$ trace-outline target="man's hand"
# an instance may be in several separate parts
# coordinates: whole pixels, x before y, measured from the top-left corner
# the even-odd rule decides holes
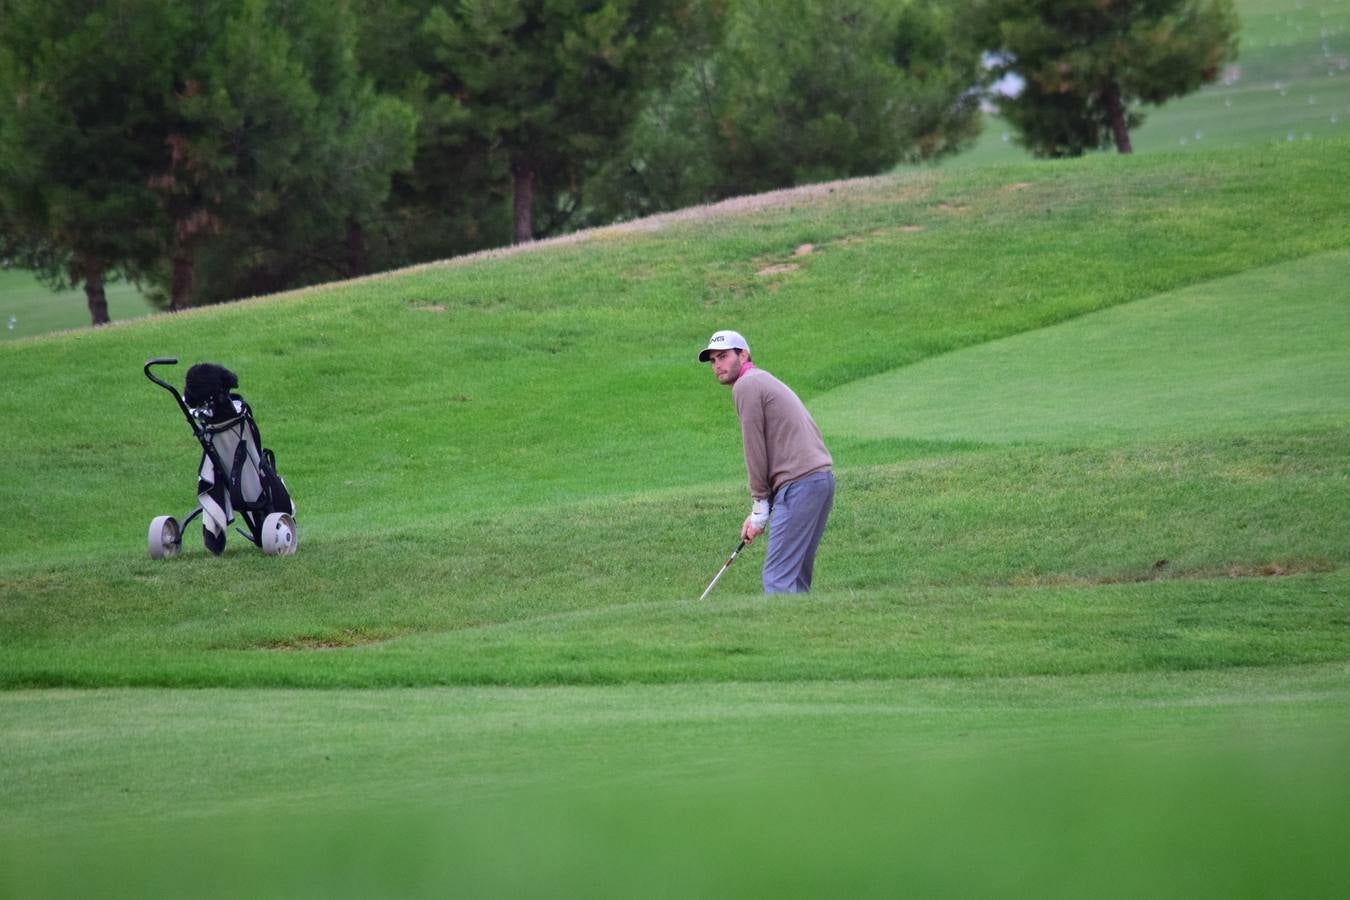
[[[744,521],[741,533],[741,537],[745,542],[749,543],[766,530],[751,523],[755,516],[749,515]]]
[[[769,521],[770,515],[770,502],[766,499],[752,499],[752,511],[743,524],[741,538],[748,543],[754,540],[754,538],[763,533]]]

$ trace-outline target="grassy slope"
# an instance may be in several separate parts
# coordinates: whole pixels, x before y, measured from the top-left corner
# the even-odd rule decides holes
[[[813,410],[824,428],[836,434],[945,441],[974,440],[1026,441],[1065,440],[1115,443],[1183,437],[1198,432],[1240,435],[1262,430],[1275,417],[1302,428],[1334,427],[1350,417],[1350,353],[1350,252],[1338,251],[1190,287],[1033,332],[989,343],[855,382],[821,398]]]
[[[1343,794],[1346,705],[1345,406],[1335,339],[1345,326],[1338,281],[1350,232],[1349,200],[1322,185],[1350,177],[1344,141],[1186,158],[1114,158],[880,179],[766,211],[644,233],[600,232],[585,243],[3,347],[0,449],[0,683],[0,809],[10,890],[34,895],[202,876],[228,857],[280,895],[298,883],[354,894],[408,872],[410,893],[452,880],[481,893],[623,893],[644,878],[696,893],[704,877],[730,894],[773,883],[816,894],[846,871],[863,894],[905,877],[936,892],[1092,888],[1194,895],[1194,871],[1171,848],[1200,831],[1207,892],[1259,894],[1297,873],[1310,893],[1344,875],[1333,843],[1345,813],[1318,801]],[[702,608],[691,603],[733,544],[745,492],[729,398],[692,359],[707,332],[731,323],[750,334],[757,358],[840,424],[830,435],[843,486],[812,598],[757,598],[757,547]],[[220,560],[191,538],[181,560],[144,560],[144,522],[189,507],[196,450],[170,399],[138,375],[144,358],[167,353],[234,366],[298,499],[305,542],[298,557],[271,560],[236,541]],[[1154,392],[1221,391],[1224,355],[1265,321],[1270,279],[1284,276],[1298,326],[1334,352],[1304,360],[1319,389],[1319,416],[1277,416],[1298,385],[1243,399],[1240,431],[1159,408],[1135,417],[1128,434],[1085,435],[1028,391],[1004,394],[1005,417],[981,412],[999,348],[1021,340],[1047,379],[1077,372],[1091,405],[1124,402],[1113,375]],[[868,420],[897,365],[927,386],[960,385],[929,421],[969,423],[943,435]],[[1176,342],[1197,364],[1181,368],[1148,340],[1151,304],[1194,339]],[[233,686],[233,691],[32,690],[43,685]],[[1259,809],[1301,842],[1270,853],[1264,830],[1241,827]],[[301,854],[279,859],[268,847],[295,839],[281,810],[311,817]],[[1129,341],[1139,358],[1094,372],[1095,345]],[[786,835],[824,817],[841,839],[796,846]],[[826,804],[841,779],[894,804]],[[452,690],[259,691],[264,686],[371,687],[447,684]],[[1007,834],[1037,834],[1072,862],[1055,864]],[[1278,360],[1305,357],[1306,340],[1270,340]],[[1129,846],[1129,873],[1090,847]],[[1277,760],[1301,757],[1308,781],[1289,782]],[[1224,310],[1222,340],[1195,304]],[[511,835],[515,867],[488,851]],[[188,860],[180,870],[142,864],[167,854]],[[882,834],[914,849],[888,858]],[[748,830],[782,839],[737,843]]]
[[[77,334],[9,348],[0,363],[17,389],[0,400],[0,412],[17,425],[0,436],[8,477],[0,485],[3,522],[5,681],[60,681],[60,659],[134,646],[147,667],[159,652],[443,630],[581,608],[692,597],[733,540],[743,489],[730,404],[688,353],[715,326],[733,322],[754,336],[761,361],[811,399],[836,386],[892,368],[1113,305],[1346,245],[1345,200],[1319,188],[1324,178],[1350,175],[1344,143],[1312,149],[1255,151],[1214,157],[1203,166],[1144,158],[895,179],[853,187],[854,200],[574,246],[154,321],[103,334]],[[218,565],[191,539],[187,557],[166,568],[142,559],[144,524],[156,515],[190,508],[196,446],[169,397],[138,376],[142,360],[165,353],[226,361],[236,369],[299,500],[307,551],[282,569],[235,542],[235,581],[221,584]],[[988,491],[1013,473],[1032,484],[1105,477],[1138,495],[1141,508],[1169,510],[1175,534],[1195,530],[1209,513],[1205,506],[1168,506],[1173,493],[1149,477],[1162,454],[1198,481],[1209,477],[1184,435],[1152,450],[1125,449],[1100,459],[1049,449],[1017,458],[981,452],[968,470]],[[1156,545],[1122,519],[1110,554],[1081,550],[1069,567],[1025,526],[1045,495],[998,501],[1006,516],[985,522],[1022,537],[992,569],[964,577],[992,584],[1057,574],[1089,578],[1126,578],[1180,548]],[[868,527],[892,515],[884,489],[860,496],[859,531],[831,537],[860,551],[862,564],[825,569],[823,588],[885,584],[891,579],[889,559],[912,559],[911,530]],[[841,464],[883,466],[870,476],[899,492],[928,466],[966,471],[963,455],[979,446],[835,438]],[[1214,541],[1187,563],[1189,573],[1268,564],[1270,551]],[[907,586],[958,582],[940,543],[964,522],[934,521],[935,555],[904,569]],[[1333,435],[1292,436],[1276,431],[1252,436],[1267,454],[1300,440],[1331,461],[1306,463],[1313,478],[1342,452]],[[756,275],[806,240],[820,248],[787,276]],[[1060,521],[1102,531],[1100,509],[1069,499]],[[754,590],[753,565],[731,572],[725,593]],[[1329,534],[1315,510],[1287,527]],[[106,665],[131,678],[142,665],[109,656]],[[1219,444],[1205,452],[1240,461],[1243,447]],[[98,609],[97,634],[69,609]],[[1278,496],[1283,483],[1273,475],[1255,486]],[[557,528],[589,535],[583,544],[559,539]],[[39,675],[19,650],[45,661]],[[310,600],[326,584],[325,606]]]

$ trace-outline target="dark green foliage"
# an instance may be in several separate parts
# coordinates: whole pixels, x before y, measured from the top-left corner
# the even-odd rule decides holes
[[[982,42],[998,59],[994,75],[1016,74],[1026,83],[1019,95],[996,98],[999,111],[1017,130],[1020,142],[1039,157],[1065,157],[1113,145],[1121,152],[1131,152],[1129,132],[1144,121],[1140,104],[1159,105],[1174,97],[1188,94],[1218,77],[1224,63],[1236,56],[1237,18],[1230,0],[988,0],[977,19]]]
[[[800,0],[790,3],[742,0],[720,55],[718,70],[723,85],[717,105],[720,167],[737,192],[879,172],[901,161],[936,157],[957,147],[963,137],[973,136],[975,54],[960,57],[936,41],[913,43],[906,59],[897,55],[912,32],[934,28],[935,11],[908,4],[859,2],[839,4]],[[957,126],[946,132],[934,126],[947,119]]]
[[[0,269],[27,270],[53,290],[62,290],[69,286],[66,274],[68,266],[63,255],[49,243],[45,242],[40,234],[26,230],[26,225],[16,219],[6,219],[4,207],[0,207]]]
[[[541,229],[535,222],[536,212],[559,211],[557,201],[611,153],[637,114],[639,98],[671,43],[670,16],[681,0],[589,0],[573,4],[544,0],[465,0],[452,4],[434,4],[424,22],[424,34],[432,40],[435,69],[428,72],[430,86],[451,109],[444,114],[465,147],[486,154],[491,173],[508,176],[514,198],[514,239],[521,242],[557,224],[556,219]],[[467,113],[456,120],[454,110]],[[442,157],[441,165],[455,163]]]
[[[205,288],[194,291],[198,302],[226,299],[355,274],[364,268],[360,247],[343,247],[344,239],[385,200],[392,172],[411,164],[413,119],[411,111],[395,99],[378,97],[356,69],[355,22],[347,7],[314,0],[284,3],[267,0],[238,0],[201,35],[204,50],[185,64],[179,119],[169,139],[176,152],[169,171],[155,181],[173,227],[171,289],[174,307],[186,305],[184,277],[190,277],[199,252],[211,278]]]
[[[103,4],[21,1],[8,4],[0,41],[0,198],[8,231],[44,251],[49,276],[63,266],[70,280],[100,286],[105,272],[119,270],[144,281],[176,307],[335,276],[323,259],[322,244],[341,239],[383,200],[391,171],[410,164],[412,113],[396,101],[378,98],[355,69],[354,24],[346,5],[300,0],[119,0]],[[198,255],[216,263],[207,287],[193,291],[193,267]]]
[[[224,26],[226,39],[216,44],[200,70],[204,91],[185,106],[191,128],[199,137],[188,142],[186,171],[209,174],[195,186],[205,201],[202,206],[216,225],[212,239],[203,243],[198,259],[203,278],[197,302],[209,302],[364,274],[368,267],[363,224],[374,217],[389,193],[391,174],[411,167],[415,123],[413,109],[398,99],[380,95],[357,68],[355,19],[346,5],[321,2],[268,3],[257,0],[245,4]]]
[[[884,171],[901,162],[915,162],[953,153],[973,138],[979,128],[975,86],[979,78],[978,52],[961,38],[959,16],[948,7],[925,1],[832,4],[809,0],[736,0],[727,9],[713,1],[698,8],[704,16],[688,42],[680,74],[650,97],[625,150],[588,189],[599,217],[635,214],[790,185]]]
[[[623,144],[584,185],[585,224],[598,224],[718,199],[717,138],[715,123],[716,72],[715,60],[724,35],[729,0],[693,0],[681,10],[676,22],[676,44],[672,51],[673,65],[668,78],[643,97],[640,110]]]
[[[77,0],[13,0],[6,4],[0,35],[0,207],[10,245],[30,248],[18,261],[35,264],[52,284],[102,281],[105,273],[114,267],[135,271],[150,264],[157,254],[156,205],[147,184],[148,175],[163,167],[168,154],[160,124],[173,87],[170,69],[181,10],[152,0],[121,0],[92,6]],[[101,321],[91,294],[91,314],[96,325]]]
[[[389,199],[367,222],[366,233],[372,270],[387,269],[454,256],[504,242],[511,231],[509,206],[505,198],[508,185],[504,167],[495,164],[487,144],[467,133],[468,110],[444,89],[446,77],[435,57],[435,40],[421,25],[438,0],[353,0],[360,24],[357,51],[360,66],[379,92],[397,97],[413,109],[416,118],[414,161],[410,169],[395,175]]]

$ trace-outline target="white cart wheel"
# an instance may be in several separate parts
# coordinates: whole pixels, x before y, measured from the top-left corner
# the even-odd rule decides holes
[[[173,516],[160,516],[153,519],[149,526],[147,539],[150,559],[157,559],[177,556],[181,549],[181,536],[179,524]]]
[[[269,555],[294,555],[298,545],[298,534],[293,517],[285,513],[272,513],[265,518],[262,529],[262,550]]]

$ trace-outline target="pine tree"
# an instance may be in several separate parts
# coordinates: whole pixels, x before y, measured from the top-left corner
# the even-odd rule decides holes
[[[1019,141],[1039,157],[1080,156],[1084,151],[1114,145],[1121,154],[1133,151],[1129,133],[1144,121],[1140,104],[1160,105],[1216,79],[1225,63],[1236,56],[1238,23],[1230,0],[988,0],[976,18],[982,42],[997,61],[993,76],[1016,75],[1025,84],[1018,95],[995,98],[999,111],[1018,132]]]
[[[196,302],[209,302],[362,274],[367,270],[364,225],[389,195],[392,173],[411,167],[415,116],[404,102],[378,94],[357,67],[355,18],[347,4],[320,0],[244,0],[220,26],[219,35],[192,71],[196,90],[183,98],[181,151],[171,183],[164,183],[163,198],[180,224],[178,260],[192,259],[192,269],[206,274],[208,282],[195,291]]]
[[[501,160],[508,170],[513,198],[513,232],[516,243],[534,239],[536,207],[545,206],[565,190],[573,190],[614,148],[639,111],[640,94],[662,60],[670,37],[667,21],[680,0],[463,0],[435,5],[424,23],[441,69],[433,76],[436,89],[467,113],[461,120],[463,142],[483,148]],[[453,157],[441,164],[455,165]]]
[[[963,38],[964,22],[948,4],[931,0],[703,0],[701,17],[686,32],[678,74],[648,97],[622,157],[609,165],[587,190],[599,216],[632,215],[797,184],[886,171],[901,163],[933,159],[958,151],[978,134],[979,52]]]
[[[158,119],[172,88],[171,63],[176,32],[173,11],[154,0],[110,0],[102,5],[69,0],[6,0],[0,36],[0,215],[12,243],[27,246],[26,260],[54,286],[83,284],[93,325],[108,322],[104,282],[112,273],[146,271],[158,253],[157,209],[146,179],[165,155]]]
[[[360,68],[380,93],[396,97],[414,111],[416,121],[414,159],[411,169],[395,176],[389,198],[371,218],[367,236],[372,266],[390,268],[443,258],[499,244],[511,233],[511,220],[502,197],[505,169],[494,165],[493,148],[467,127],[469,110],[444,88],[452,81],[436,55],[437,40],[422,27],[431,9],[444,0],[355,0],[360,27],[357,51]]]
[[[336,235],[349,247],[352,228],[388,194],[390,174],[411,161],[412,112],[399,102],[376,96],[355,70],[354,22],[342,0],[6,0],[0,39],[0,218],[28,247],[42,247],[48,269],[60,267],[73,282],[84,284],[95,323],[107,318],[101,283],[110,272],[132,276],[166,296],[171,309],[231,296],[252,277],[272,290],[311,275],[294,260],[315,258],[315,244]],[[214,247],[221,262],[206,288],[194,284],[197,258]]]
[[[942,11],[938,5],[903,2],[795,0],[741,0],[718,59],[720,166],[739,190],[755,190],[883,171],[898,163],[943,155],[970,141],[977,131],[976,54],[959,43],[955,28],[935,39]]]

